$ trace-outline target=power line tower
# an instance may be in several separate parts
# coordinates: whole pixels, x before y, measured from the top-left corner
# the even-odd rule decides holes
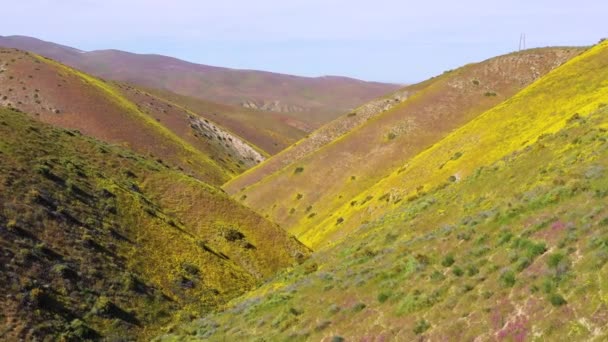
[[[525,51],[526,47],[526,35],[525,33],[521,33],[520,35],[519,44],[519,50],[520,52],[523,48]]]

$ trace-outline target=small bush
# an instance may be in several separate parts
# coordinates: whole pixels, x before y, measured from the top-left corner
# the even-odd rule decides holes
[[[455,276],[460,277],[464,274],[464,271],[460,268],[456,266],[452,271]]]
[[[377,298],[380,303],[384,303],[385,302],[390,298],[390,294],[385,292],[382,292],[378,294]]]
[[[233,228],[229,229],[223,234],[225,239],[228,241],[233,242],[237,240],[241,240],[245,238],[244,234],[237,230]]]
[[[296,195],[296,199],[299,200],[303,198],[303,194],[299,193]]]
[[[479,81],[475,79],[476,80],[472,80],[472,82],[474,85],[478,85],[481,83]]]
[[[418,321],[415,326],[413,330],[416,335],[422,334],[423,333],[428,330],[431,326],[430,325],[426,320],[422,319],[423,320]]]
[[[462,152],[456,152],[450,159],[454,161],[459,159],[463,154]]]
[[[452,266],[455,262],[455,260],[453,256],[452,255],[449,255],[445,256],[441,263],[443,267],[448,267]]]
[[[558,266],[566,257],[565,255],[559,252],[555,253],[554,253],[548,256],[547,260],[547,264],[549,267],[554,269],[558,267]]]
[[[484,96],[489,97],[494,97],[498,95],[494,92],[486,92],[484,95]]]
[[[302,167],[298,167],[294,170],[294,174],[298,174],[303,172],[304,170],[304,168]]]
[[[513,271],[509,270],[507,270],[502,273],[500,277],[500,281],[504,287],[513,287],[516,281],[515,275]]]
[[[352,307],[352,311],[354,312],[358,312],[364,310],[362,309],[366,308],[366,304],[362,303],[357,303]]]
[[[567,304],[567,301],[559,294],[554,293],[549,296],[549,300],[553,306],[557,306],[555,307],[561,306]]]
[[[336,223],[337,225],[342,223],[344,222],[344,218],[341,217],[337,219]]]
[[[47,165],[41,164],[39,166],[38,164],[35,168],[36,173],[40,174],[46,177],[48,177],[51,173],[50,169]]]
[[[479,273],[479,269],[473,265],[471,265],[467,267],[467,275],[471,277]]]

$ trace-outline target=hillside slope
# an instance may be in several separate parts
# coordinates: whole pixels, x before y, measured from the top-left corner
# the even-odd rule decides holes
[[[179,105],[201,116],[216,122],[221,126],[226,128],[242,137],[247,141],[262,149],[268,154],[273,155],[281,151],[304,137],[314,127],[290,115],[275,112],[257,111],[245,108],[211,102],[192,97],[185,96],[161,90],[149,88],[142,88],[148,93],[152,94],[156,97]]]
[[[134,90],[130,87],[101,80],[40,56],[12,49],[0,49],[0,105],[12,107],[34,115],[40,121],[71,129],[76,129],[105,141],[126,145],[141,153],[152,155],[196,175],[207,182],[218,185],[247,168],[258,163],[265,158],[265,154],[241,138],[214,123],[200,117],[196,114],[174,106],[149,94]]]
[[[195,64],[169,57],[156,55],[141,55],[115,50],[109,50],[86,52],[28,37],[13,36],[0,38],[0,46],[10,47],[23,49],[49,57],[97,76],[113,80],[129,82],[148,87],[167,90],[183,95],[195,97],[216,102],[231,104],[254,109],[292,113],[299,119],[317,127],[350,109],[377,97],[397,89],[399,85],[368,82],[342,77],[325,77],[311,78],[248,70],[238,70]]]
[[[527,340],[602,341],[608,338],[607,278],[608,274],[608,210],[605,205],[608,186],[608,43],[604,42],[561,66],[507,101],[479,116],[409,161],[402,171],[394,173],[360,196],[379,195],[393,191],[386,199],[375,199],[351,208],[344,208],[335,215],[344,218],[341,224],[328,221],[309,236],[334,242],[315,254],[312,259],[244,297],[234,301],[222,312],[196,320],[160,340],[172,340],[185,337],[210,341],[267,339],[296,341],[393,340],[523,341]],[[337,231],[349,231],[348,239],[339,239]],[[323,231],[328,226],[335,234]]]
[[[409,87],[387,98],[381,99],[346,116],[312,134],[309,138],[227,183],[223,188],[248,205],[297,235],[331,217],[342,204],[355,206],[368,201],[364,199],[354,203],[351,199],[400,167],[408,160],[449,133],[512,95],[581,51],[575,48],[549,48],[525,51],[494,58],[484,62],[469,65],[417,85]],[[341,123],[348,120],[356,121],[359,125],[354,127]],[[305,238],[305,242],[316,248],[318,241]],[[273,171],[279,163],[283,165],[277,172],[265,174]],[[327,137],[339,137],[329,142]],[[265,176],[255,183],[249,183],[259,179],[261,175]],[[312,146],[303,149],[299,146]]]
[[[0,281],[0,340],[81,340],[89,338],[111,340],[147,340],[164,325],[194,315],[200,315],[251,288],[280,269],[304,260],[309,253],[308,249],[277,226],[232,200],[220,190],[159,162],[81,135],[76,131],[53,128],[16,111],[0,108],[0,262],[3,266]]]

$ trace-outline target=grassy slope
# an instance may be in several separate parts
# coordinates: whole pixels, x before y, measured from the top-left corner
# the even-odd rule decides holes
[[[52,128],[15,111],[0,108],[0,236],[2,275],[0,282],[2,312],[0,316],[0,339],[9,340],[64,336],[78,340],[87,337],[144,339],[158,332],[161,326],[191,315],[199,315],[242,293],[278,270],[302,260],[309,252],[305,247],[278,227],[232,200],[220,190],[156,161],[142,157],[122,148],[105,144],[71,131]]]
[[[350,206],[351,199],[400,167],[409,159],[453,130],[511,96],[538,77],[581,51],[577,49],[552,48],[532,50],[499,57],[480,63],[466,66],[411,89],[412,94],[408,99],[382,114],[376,115],[362,125],[319,149],[304,156],[247,188],[234,194],[235,198],[241,198],[245,204],[252,207],[299,236],[329,217],[334,222],[323,222],[323,228],[335,225],[337,217],[331,215],[345,203]],[[225,188],[230,192],[231,186],[261,169],[267,164],[274,164],[274,157],[267,162],[253,169],[229,183]],[[316,248],[322,238],[313,239],[305,235],[305,242]],[[497,93],[497,96],[486,96],[487,92]]]
[[[380,207],[377,199],[355,212],[372,211],[370,223],[349,226],[350,236],[316,253],[312,259],[230,304],[226,311],[192,322],[165,339],[185,337],[215,341],[230,340],[343,340],[377,339],[384,340],[480,340],[517,341],[529,340],[600,341],[608,338],[608,233],[608,212],[605,203],[608,192],[608,43],[603,43],[564,65],[500,106],[485,113],[413,159],[401,173],[396,173],[376,186],[375,196],[391,189],[416,196]],[[458,150],[463,155],[454,161],[449,159]],[[455,173],[458,177],[446,182],[447,178]],[[415,189],[423,184],[425,189],[417,193]],[[345,215],[345,224],[355,218]]]
[[[230,149],[228,142],[214,144],[196,133],[191,127],[188,115],[195,116],[191,113],[186,113],[176,108],[161,108],[164,104],[159,99],[147,98],[128,98],[117,85],[93,77],[50,60],[17,50],[1,49],[0,62],[3,71],[0,75],[0,104],[14,107],[33,114],[42,121],[68,128],[77,129],[106,141],[124,144],[141,153],[153,155],[196,175],[207,182],[217,185],[221,184],[245,168],[256,164],[248,161],[241,166],[238,156]]]
[[[343,235],[366,220],[377,217],[390,209],[395,202],[411,199],[422,193],[451,180],[463,178],[479,166],[488,164],[518,148],[533,141],[541,134],[559,129],[565,121],[575,113],[585,114],[596,108],[597,102],[606,98],[608,91],[603,88],[607,76],[606,62],[608,54],[605,43],[575,58],[507,101],[485,113],[410,160],[401,168],[349,201],[358,201],[356,205],[345,204],[334,212],[332,217],[326,218],[313,229],[304,228],[301,235],[303,240],[312,245],[334,240],[333,234]],[[335,224],[338,217],[342,217],[344,221],[338,228]]]
[[[328,144],[353,130],[357,127],[363,124],[375,116],[380,114],[406,100],[411,94],[417,92],[436,80],[432,79],[422,83],[405,87],[396,92],[384,97],[369,102],[344,115],[333,120],[319,128],[304,138],[278,153],[265,163],[263,163],[232,179],[222,186],[226,191],[232,194],[236,193],[247,187],[252,185],[290,165],[299,161],[306,156],[315,152]]]
[[[312,128],[307,124],[285,114],[270,112],[250,110],[234,106],[215,103],[156,89],[143,89],[147,92],[188,109],[207,119],[215,121],[220,125],[227,128],[263,149],[267,154],[275,154],[302,138]]]

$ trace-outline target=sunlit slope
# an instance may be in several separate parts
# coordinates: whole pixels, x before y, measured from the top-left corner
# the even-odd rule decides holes
[[[159,98],[164,99],[196,113],[200,116],[213,121],[237,134],[262,149],[270,155],[275,154],[304,137],[308,131],[312,130],[311,126],[306,123],[286,114],[274,112],[248,109],[236,106],[221,104],[181,95],[162,90],[147,88],[143,88],[146,92],[154,95]]]
[[[436,79],[432,79],[422,83],[405,87],[395,92],[384,97],[373,100],[340,117],[326,124],[308,135],[303,139],[283,150],[265,163],[261,164],[257,167],[227,182],[223,187],[228,193],[233,194],[238,192],[287,166],[299,161],[306,156],[316,151],[368,121],[375,116],[380,114],[396,106],[407,99],[410,95],[436,81]]]
[[[311,224],[301,222],[292,231],[306,243],[316,246],[343,236],[363,222],[383,214],[401,200],[408,201],[431,189],[464,178],[477,168],[494,162],[503,156],[536,140],[541,135],[554,132],[564,126],[567,120],[577,114],[585,115],[596,109],[601,102],[608,102],[608,44],[602,43],[547,75],[512,98],[480,116],[413,158],[389,176],[347,202],[317,223]]]
[[[308,249],[278,227],[233,200],[223,192],[167,165],[118,147],[105,144],[76,132],[53,128],[18,112],[0,108],[0,262],[3,266],[0,282],[0,340],[58,340],[109,339],[146,340],[163,326],[182,317],[201,315],[251,288],[280,269],[302,261],[309,253]]]
[[[137,103],[127,98],[116,84],[99,79],[45,58],[25,52],[9,49],[0,49],[0,105],[13,107],[31,114],[40,121],[67,128],[76,129],[105,141],[122,144],[142,153],[154,156],[197,176],[204,181],[217,185],[223,183],[249,166],[257,164],[256,160],[239,163],[243,158],[231,158],[228,154],[237,155],[226,150],[223,146],[233,142],[223,141],[216,144],[210,143],[206,137],[190,125],[199,118],[189,118],[188,113],[165,106],[160,107],[149,104],[153,101],[141,101]],[[162,113],[162,117],[154,117],[153,113]],[[171,123],[181,121],[180,127]]]
[[[579,49],[551,48],[526,51],[499,57],[477,64],[471,64],[424,83],[420,87],[414,88],[406,100],[385,112],[374,116],[363,124],[330,143],[284,167],[234,195],[238,199],[297,235],[329,218],[335,226],[335,211],[344,204],[350,207],[351,199],[400,167],[408,160],[452,131],[513,95],[525,86],[578,53]],[[244,174],[243,178],[274,162],[272,157],[265,163]],[[307,242],[317,245],[317,241],[307,238]],[[239,177],[227,186],[238,182]]]
[[[363,209],[372,211],[369,222],[351,229],[353,221],[362,217],[344,215],[343,225],[351,234],[318,252],[307,262],[275,278],[272,282],[232,302],[223,312],[198,319],[161,339],[170,341],[182,338],[215,341],[250,340],[263,339],[273,341],[356,341],[370,339],[392,341],[546,341],[605,341],[608,337],[608,209],[605,204],[608,192],[608,45],[603,44],[566,64],[503,105],[484,114],[412,160],[404,171],[378,184],[379,191],[370,194],[381,195],[388,189],[402,190],[403,199],[384,206],[374,197]],[[449,159],[460,150],[460,158]]]

